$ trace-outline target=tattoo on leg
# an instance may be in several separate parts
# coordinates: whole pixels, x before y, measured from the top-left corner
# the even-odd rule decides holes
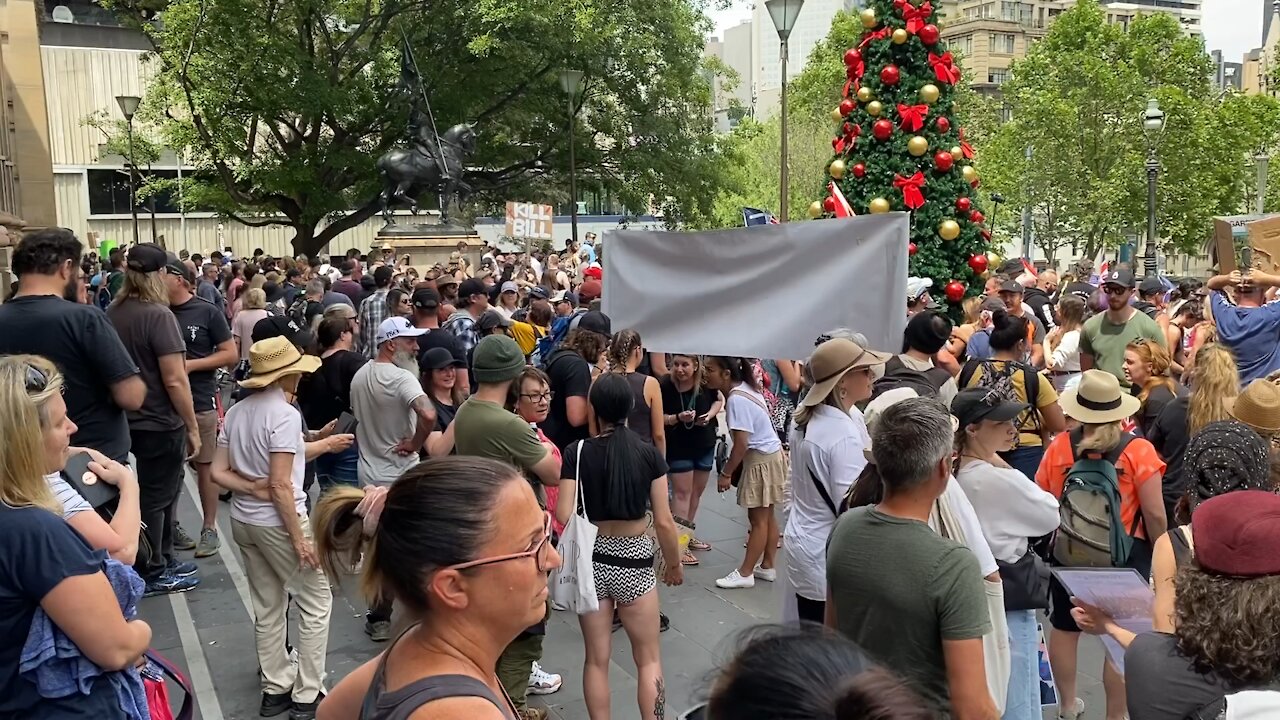
[[[665,720],[665,706],[666,702],[665,691],[665,684],[663,678],[659,677],[656,681],[656,687],[657,693],[655,701],[654,712],[655,720]]]

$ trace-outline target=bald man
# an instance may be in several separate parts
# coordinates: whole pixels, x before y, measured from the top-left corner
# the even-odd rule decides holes
[[[1031,308],[1033,314],[1045,328],[1047,332],[1051,332],[1056,326],[1054,319],[1054,302],[1053,295],[1057,288],[1058,280],[1057,274],[1051,270],[1046,270],[1037,277],[1026,274],[1020,280],[1027,288],[1024,294],[1024,303]],[[1030,282],[1025,283],[1024,278]]]

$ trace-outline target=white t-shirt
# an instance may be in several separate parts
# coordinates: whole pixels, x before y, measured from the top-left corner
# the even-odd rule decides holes
[[[1052,354],[1054,370],[1062,372],[1080,372],[1080,329],[1068,331],[1062,334]]]
[[[414,435],[418,416],[411,406],[416,399],[425,395],[419,379],[412,373],[391,363],[373,361],[362,366],[352,380],[350,394],[353,413],[358,421],[356,433],[359,448],[358,477],[362,484],[388,486],[407,470],[420,462],[417,453],[401,456],[393,450],[401,441]]]
[[[730,431],[748,431],[748,449],[770,454],[780,451],[782,447],[767,410],[767,406],[762,395],[743,382],[733,389],[729,395],[726,403],[727,425]]]
[[[961,467],[956,478],[972,505],[992,553],[1000,561],[1010,563],[1017,561],[1026,553],[1029,538],[1040,537],[1053,531],[1060,525],[1059,504],[1056,498],[1016,469],[998,467],[983,461],[971,461]]]
[[[955,518],[966,538],[966,545],[977,558],[983,578],[998,571],[998,566],[983,532],[977,514],[964,491],[954,476],[949,478],[943,496],[947,501]],[[930,522],[931,527],[936,531],[939,529]]]
[[[867,465],[864,449],[870,446],[870,438],[861,414],[855,407],[847,414],[826,404],[815,407],[804,432],[793,426],[791,436],[791,500],[785,529],[787,572],[796,594],[808,599],[822,601],[826,600],[826,545],[837,516],[818,490],[815,481],[822,484],[833,504],[838,508],[848,490]]]
[[[228,449],[231,468],[247,479],[254,480],[270,477],[271,453],[293,453],[291,476],[296,511],[300,517],[306,514],[306,495],[303,489],[305,462],[305,440],[301,413],[287,401],[281,388],[274,387],[247,395],[227,410],[222,431],[218,435],[217,445]],[[260,500],[248,495],[234,494],[231,505],[231,518],[246,524],[265,527],[278,527],[284,524],[272,502]]]

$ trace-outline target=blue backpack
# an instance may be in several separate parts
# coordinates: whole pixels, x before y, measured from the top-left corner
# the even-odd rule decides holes
[[[569,316],[565,317],[556,317],[552,322],[548,333],[537,340],[534,350],[529,358],[530,364],[534,367],[545,369],[555,351],[567,336],[571,329],[576,326],[576,320],[586,311],[579,309]]]

